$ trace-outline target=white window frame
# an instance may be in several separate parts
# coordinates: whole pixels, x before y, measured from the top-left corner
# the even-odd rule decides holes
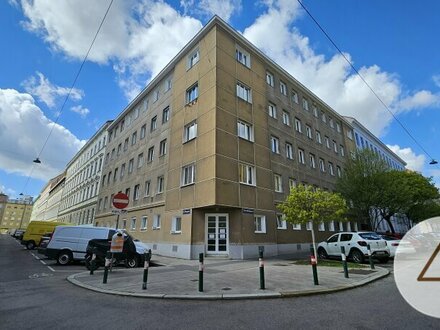
[[[131,219],[130,226],[130,231],[136,231],[136,217],[132,217]]]
[[[181,184],[182,188],[184,186],[190,185],[195,183],[195,164],[193,163],[182,167],[181,176]]]
[[[180,216],[173,216],[172,220],[171,229],[171,234],[181,234],[182,232],[182,217]]]
[[[305,151],[303,149],[299,148],[298,149],[298,159],[299,163],[304,164],[305,164]]]
[[[266,72],[266,81],[269,86],[274,87],[274,78],[273,74],[267,71]]]
[[[325,143],[327,148],[330,149],[331,149],[330,142],[330,140],[328,136],[325,136]]]
[[[197,122],[195,121],[192,122],[184,126],[184,130],[183,143],[189,142],[197,137]]]
[[[148,216],[142,216],[141,221],[140,231],[147,231],[148,225]]]
[[[341,168],[340,166],[336,166],[336,171],[337,175],[339,178],[342,177],[342,173]]]
[[[167,151],[167,139],[165,139],[161,141],[159,147],[159,156],[163,156],[166,155]]]
[[[148,181],[145,181],[144,193],[144,197],[146,197],[150,196],[151,190],[151,180],[146,180]]]
[[[249,53],[237,45],[236,46],[236,60],[240,63],[249,68],[251,68],[251,58]]]
[[[263,215],[254,215],[255,233],[266,233],[266,217]]]
[[[275,119],[277,119],[277,108],[275,104],[271,103],[269,103],[268,106],[268,112],[269,116]]]
[[[282,176],[278,174],[274,174],[274,188],[275,192],[282,193],[283,191]]]
[[[312,130],[312,128],[308,125],[306,125],[306,135],[309,139],[313,139]]]
[[[134,187],[133,200],[138,200],[140,196],[140,184],[136,184]]]
[[[159,194],[163,193],[164,187],[164,176],[159,176],[157,179],[157,194]]]
[[[297,231],[302,229],[301,224],[297,223],[299,224],[294,224],[296,223],[292,224],[292,228],[293,230],[297,230]]]
[[[287,222],[285,218],[284,214],[276,214],[277,225],[277,229],[284,230],[288,229],[287,228]]]
[[[254,186],[256,185],[256,174],[255,167],[251,165],[242,163],[240,163],[239,166],[239,183]]]
[[[282,118],[283,124],[288,125],[286,126],[290,126],[290,114],[285,110],[283,110]]]
[[[317,106],[315,104],[313,107],[313,114],[317,119],[319,117],[318,110]]]
[[[302,106],[305,111],[309,111],[309,104],[307,99],[305,98],[303,98],[302,101]]]
[[[294,103],[298,104],[299,102],[298,97],[298,93],[294,90],[292,90],[291,98]]]
[[[297,184],[295,179],[291,178],[289,178],[289,190],[293,188],[296,188]]]
[[[295,117],[295,130],[299,132],[300,133],[302,133],[302,127],[301,120]]]
[[[196,83],[187,89],[185,94],[186,104],[188,104],[197,101],[199,94],[198,87],[198,83]]]
[[[336,141],[334,140],[332,140],[333,144],[333,148],[335,153],[338,153],[338,146]]]
[[[287,87],[286,83],[285,83],[281,81],[280,82],[280,93],[283,95],[287,96]]]
[[[320,131],[316,130],[315,129],[316,141],[320,144],[322,144],[322,140]]]
[[[306,230],[311,231],[312,229],[313,224],[312,221],[308,221],[306,224]]]
[[[149,148],[147,154],[147,163],[149,163],[153,161],[154,159],[154,146],[153,146]]]
[[[254,140],[254,136],[253,127],[252,125],[240,120],[237,123],[237,134],[240,138],[253,142]]]
[[[275,153],[279,154],[280,152],[280,151],[279,144],[280,146],[279,138],[275,137],[276,136],[271,136],[271,149],[273,153]]]
[[[323,221],[321,221],[318,225],[318,231],[325,231],[325,225]]]
[[[331,176],[335,176],[333,163],[329,162],[328,164],[329,170],[329,172]]]
[[[293,145],[290,143],[286,142],[285,144],[286,158],[289,159],[293,160],[294,159],[293,152]]]
[[[199,62],[200,58],[200,54],[199,49],[196,49],[190,53],[187,58],[187,64],[188,70],[194,66],[195,64]]]
[[[319,165],[320,171],[324,173],[326,172],[325,163],[324,159],[320,158],[319,159]]]
[[[155,230],[159,230],[161,227],[161,215],[159,214],[155,214],[153,218],[153,222],[152,229]]]
[[[314,154],[310,153],[309,154],[309,161],[311,168],[315,169],[316,167],[316,158]]]
[[[345,150],[343,145],[340,145],[340,153],[342,157],[345,157]]]
[[[245,101],[245,102],[252,103],[252,92],[250,87],[248,87],[242,83],[237,81],[236,90],[237,97]]]

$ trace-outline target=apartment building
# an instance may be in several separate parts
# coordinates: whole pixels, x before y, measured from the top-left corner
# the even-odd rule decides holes
[[[58,219],[62,221],[77,224],[91,224],[94,222],[95,212],[99,190],[103,164],[107,141],[107,129],[112,121],[107,121],[87,142],[66,166],[66,174],[64,186],[62,192],[58,214]]]
[[[31,221],[35,220],[42,221],[54,221],[58,219],[58,215],[61,197],[65,182],[65,171],[50,180],[43,188],[39,195],[35,200],[34,205],[31,216]]]
[[[97,226],[115,226],[117,217],[112,211],[111,201],[114,193],[123,192],[131,198],[126,213],[120,216],[119,227],[125,228],[138,238],[152,245],[153,253],[184,258],[196,258],[201,251],[209,255],[225,255],[236,260],[258,255],[258,246],[264,246],[266,255],[275,255],[307,249],[310,241],[310,226],[288,225],[276,207],[288,195],[290,187],[301,183],[332,190],[351,152],[355,150],[352,128],[348,122],[284,70],[218,17],[214,17],[149,84],[108,127],[108,142],[104,164],[95,222]],[[358,223],[331,223],[317,226],[317,239],[323,239],[336,230],[357,230]]]
[[[25,229],[29,224],[33,206],[33,198],[28,196],[23,198],[15,199],[9,199],[7,195],[3,194],[0,194],[0,231],[8,231],[12,229]]]

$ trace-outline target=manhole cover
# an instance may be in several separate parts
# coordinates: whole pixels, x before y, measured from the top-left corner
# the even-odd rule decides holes
[[[227,287],[220,289],[226,291],[231,290],[231,288]]]
[[[366,275],[371,274],[376,272],[371,270],[355,269],[351,269],[350,268],[349,273],[354,274],[362,275]],[[342,271],[341,273],[343,273]]]

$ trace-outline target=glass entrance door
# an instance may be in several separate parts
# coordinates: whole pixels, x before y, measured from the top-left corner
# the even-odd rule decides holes
[[[206,240],[205,238],[206,246],[206,253],[214,255],[224,254],[228,254],[229,235],[228,220],[228,214],[206,214]]]

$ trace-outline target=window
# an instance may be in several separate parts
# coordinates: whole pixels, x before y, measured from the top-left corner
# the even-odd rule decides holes
[[[237,96],[247,102],[251,103],[252,101],[251,89],[248,87],[239,82],[237,82],[236,93],[237,91]]]
[[[128,172],[129,174],[132,173],[133,169],[134,159],[130,159],[129,162],[128,168]]]
[[[327,121],[326,116],[324,112],[322,112],[321,116],[322,122],[326,123]]]
[[[275,192],[283,192],[282,185],[282,179],[281,175],[275,174],[274,175],[274,182]]]
[[[316,105],[314,105],[313,108],[313,114],[317,119],[318,117],[318,109]]]
[[[138,184],[134,186],[134,189],[133,200],[137,200],[139,199],[140,191],[140,185]]]
[[[271,136],[271,148],[272,152],[279,154],[280,153],[279,148],[279,139],[277,137]]]
[[[345,157],[345,153],[344,146],[342,145],[340,145],[340,152],[341,156]]]
[[[292,226],[293,230],[301,230],[301,224],[293,224]]]
[[[199,50],[197,49],[191,53],[188,57],[188,69],[192,68],[199,60],[200,58],[199,54]]]
[[[319,165],[321,172],[325,172],[325,163],[323,159],[321,157],[319,160]]]
[[[333,163],[329,162],[328,165],[330,175],[334,176],[335,174],[334,175],[334,170]]]
[[[184,139],[183,137],[184,143],[196,138],[197,134],[197,125],[196,121],[194,121],[184,127]]]
[[[146,124],[145,124],[141,127],[140,134],[140,138],[141,140],[145,138],[146,130]]]
[[[309,109],[308,100],[304,98],[302,100],[302,106],[304,110],[309,111]]]
[[[150,195],[151,181],[149,180],[147,181],[145,181],[145,188],[144,197],[146,197]]]
[[[251,67],[250,58],[250,57],[249,53],[248,53],[239,47],[237,45],[236,52],[236,60],[242,64],[249,68]]]
[[[337,121],[336,125],[336,129],[338,133],[341,133],[341,127],[339,123]]]
[[[172,86],[172,82],[171,78],[170,78],[166,80],[165,85],[165,92],[170,90]]]
[[[266,233],[266,220],[265,216],[261,215],[256,215],[254,216],[255,226],[255,233]]]
[[[255,185],[256,184],[255,171],[255,167],[254,167],[250,165],[243,164],[239,164],[239,179],[240,183],[251,185]]]
[[[106,185],[105,184],[106,179],[106,175],[103,175],[102,180],[102,186]]]
[[[342,177],[342,174],[340,166],[336,166],[337,174],[337,175],[339,178]]]
[[[118,173],[118,168],[115,168],[113,177],[113,181],[116,182]]]
[[[159,156],[164,156],[167,152],[167,139],[165,139],[160,142],[159,152]]]
[[[182,167],[181,180],[181,185],[183,186],[193,184],[195,181],[195,164],[192,164]]]
[[[285,83],[281,81],[280,82],[280,93],[283,95],[287,96],[287,87]]]
[[[136,219],[134,216],[131,220],[131,224],[130,229],[131,231],[135,231],[136,229]]]
[[[134,133],[133,131],[132,138],[131,144],[134,145],[137,141],[137,131],[135,131]]]
[[[305,164],[305,161],[304,150],[299,148],[298,151],[298,153],[299,163],[304,164]]]
[[[276,215],[277,225],[277,229],[283,229],[283,230],[287,229],[287,223],[283,214],[278,214]]]
[[[159,97],[159,90],[156,90],[153,95],[153,103],[157,101],[158,101]]]
[[[148,218],[147,216],[143,216],[141,219],[141,223],[140,230],[142,231],[146,231],[148,226]]]
[[[329,117],[329,124],[331,128],[334,128],[334,123],[333,119]]]
[[[314,168],[312,169],[316,168],[316,162],[315,155],[310,153],[309,156],[309,160],[311,168]]]
[[[154,158],[154,146],[153,146],[149,148],[148,151],[147,158],[147,162],[152,162]]]
[[[117,148],[117,152],[116,155],[119,156],[121,152],[122,148],[122,144],[119,144]]]
[[[320,222],[318,225],[318,231],[325,231],[325,226],[324,222]]]
[[[108,185],[110,183],[111,177],[112,172],[110,171],[108,175],[107,184]]]
[[[274,87],[274,77],[271,73],[267,72],[266,73],[266,80],[267,84],[271,86],[272,87]]]
[[[330,149],[330,141],[328,136],[325,136],[325,143],[327,148]]]
[[[153,230],[155,230],[160,229],[161,225],[161,215],[159,214],[155,214],[153,220],[153,228],[152,226]]]
[[[298,104],[298,95],[296,91],[292,90],[291,94],[291,98],[292,102]]]
[[[308,221],[306,224],[306,230],[311,231],[313,226],[313,225],[312,221]]]
[[[171,231],[172,234],[180,234],[181,232],[181,217],[177,216],[176,216],[172,218],[172,222]]]
[[[289,178],[289,190],[296,187],[297,185],[295,179],[291,178]]]
[[[282,121],[283,119],[283,124],[286,124],[284,125],[290,126],[290,116],[288,112],[284,110],[283,109]]]
[[[269,102],[268,109],[269,116],[276,119],[277,117],[277,112],[276,105],[275,105],[271,103],[270,104]]]
[[[157,116],[155,116],[151,119],[150,128],[150,132],[152,132],[157,129]]]
[[[123,150],[126,151],[128,148],[129,142],[129,138],[127,137],[124,142],[124,146]]]
[[[295,119],[295,127],[296,131],[299,131],[297,132],[302,133],[302,125],[300,119],[296,118]]]
[[[144,162],[144,157],[143,153],[142,153],[138,155],[137,163],[137,167],[139,168],[143,166]]]
[[[158,176],[157,183],[157,192],[158,194],[163,192],[164,186],[164,178],[165,177],[161,176],[159,178]]]
[[[306,125],[306,134],[308,138],[313,139],[312,134],[312,128],[308,125]]]
[[[353,235],[351,234],[341,234],[340,237],[340,242],[351,241]],[[348,229],[348,226],[347,227]]]
[[[163,108],[162,117],[162,124],[163,124],[169,121],[170,111],[170,110],[169,106],[164,109]]]
[[[126,167],[125,163],[121,165],[120,179],[122,179],[124,177],[125,171],[125,167]]]
[[[334,232],[335,230],[335,225],[334,221],[330,221],[332,222],[329,222],[329,231]]]
[[[253,141],[253,129],[252,125],[246,123],[241,121],[238,121],[237,125],[238,135],[240,137],[247,140],[252,141]]]
[[[197,100],[198,96],[198,84],[195,84],[186,91],[186,102],[187,104]]]
[[[130,188],[126,188],[125,193],[128,197],[129,199],[130,197]]]
[[[108,198],[107,195],[104,199],[103,207],[104,211],[107,207],[108,203]]]
[[[347,133],[347,137],[351,140],[353,140],[353,132],[350,130],[348,130]]]
[[[286,154],[286,158],[289,159],[293,159],[293,148],[292,144],[291,144],[287,142],[286,142],[285,146]]]
[[[333,144],[333,148],[335,153],[338,153],[338,148],[337,144],[335,140],[332,140]]]
[[[320,131],[315,130],[317,131],[315,131],[316,137],[316,141],[320,144],[322,144],[321,134]]]

